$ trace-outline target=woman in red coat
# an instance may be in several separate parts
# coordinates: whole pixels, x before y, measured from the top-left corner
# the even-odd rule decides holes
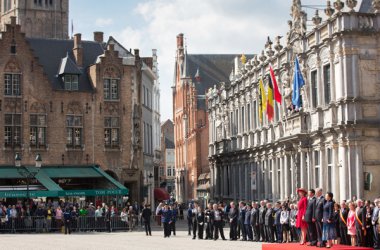
[[[307,204],[307,197],[306,199],[307,191],[303,188],[298,188],[297,190],[298,196],[299,194],[300,199],[297,206],[298,206],[298,211],[296,221],[296,227],[301,229],[301,235],[300,244],[303,245],[306,243],[307,225],[307,224],[304,219],[304,216],[306,212]]]

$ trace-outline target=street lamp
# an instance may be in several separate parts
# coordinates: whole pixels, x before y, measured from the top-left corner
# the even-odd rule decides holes
[[[35,162],[35,167],[36,171],[32,171],[28,170],[26,166],[22,166],[21,163],[22,159],[20,153],[16,153],[15,158],[15,165],[18,172],[21,176],[27,179],[27,198],[28,202],[30,198],[29,191],[30,179],[35,178],[36,174],[37,175],[41,168],[42,164],[42,158],[40,154],[39,153],[36,155]]]

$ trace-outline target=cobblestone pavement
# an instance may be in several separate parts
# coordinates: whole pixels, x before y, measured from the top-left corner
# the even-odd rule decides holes
[[[151,236],[145,236],[145,232],[141,231],[129,232],[99,233],[74,233],[70,235],[58,234],[0,234],[0,240],[2,249],[11,250],[21,250],[25,249],[32,250],[80,250],[111,250],[126,249],[137,250],[141,249],[148,250],[152,249],[157,250],[163,249],[168,250],[205,249],[209,250],[254,249],[261,249],[261,244],[252,242],[230,241],[214,240],[192,240],[183,227],[177,230],[177,236],[173,236],[169,238],[163,238],[163,232],[157,227],[155,227]],[[225,235],[228,235],[228,229],[225,229]]]

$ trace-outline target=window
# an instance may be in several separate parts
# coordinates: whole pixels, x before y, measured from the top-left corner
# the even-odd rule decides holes
[[[319,187],[320,185],[320,155],[319,151],[314,151],[314,164],[315,168],[314,166],[315,172],[315,187]]]
[[[243,133],[245,130],[245,116],[244,112],[245,110],[243,106],[241,109],[241,132]]]
[[[65,90],[71,91],[75,91],[79,89],[78,76],[79,75],[73,75],[67,74],[69,75],[64,75],[63,78],[64,82],[64,86]]]
[[[21,94],[21,88],[20,81],[21,75],[19,74],[5,74],[4,77],[4,81],[5,85],[4,90],[4,95],[9,96],[20,96]]]
[[[104,80],[104,99],[107,100],[118,100],[119,98],[119,80],[117,79],[113,79],[107,78],[105,79]]]
[[[332,150],[333,149],[329,148],[327,150],[327,158],[328,170],[327,168],[328,174],[328,188],[331,192],[332,190],[333,176],[333,163]]]
[[[83,120],[82,122],[83,117],[82,116],[68,115],[66,118],[66,124],[67,138],[67,142],[66,142],[68,147],[82,147],[83,131]]]
[[[317,72],[316,70],[311,72],[311,93],[312,107],[316,108],[318,105],[318,95],[317,78]]]
[[[146,105],[146,89],[144,85],[143,88],[143,104]]]
[[[21,144],[21,114],[5,114],[5,124],[4,131],[5,139],[4,137],[5,145],[6,146],[20,146]]]
[[[11,2],[13,1],[9,0],[4,0],[3,3],[3,11],[5,12],[10,10],[11,8]]]
[[[160,176],[164,176],[164,167],[161,166],[160,169],[159,174]]]
[[[235,114],[235,122],[234,120],[235,124],[235,129],[234,133],[236,136],[239,132],[238,127],[239,129],[238,115],[239,111],[240,110],[236,109]]]
[[[46,115],[32,114],[34,115],[30,115],[30,136],[29,140],[31,146],[36,147],[42,146],[46,146]]]
[[[104,133],[104,138],[105,146],[108,147],[115,147],[119,146],[119,139],[120,135],[119,134],[120,128],[119,121],[119,117],[105,117],[104,122],[104,128],[105,126]]]
[[[15,41],[12,41],[10,49],[10,53],[14,55],[15,53],[16,55],[16,45]]]
[[[330,72],[330,64],[323,66],[324,83],[324,90],[325,104],[329,104],[331,100],[331,89]]]
[[[258,112],[257,107],[257,103],[255,100],[253,103],[253,111],[255,115],[254,125],[254,129],[256,129],[258,126],[258,120],[257,116]]]
[[[167,176],[170,176],[168,177],[172,176],[172,170],[171,166],[168,166],[167,169]]]
[[[247,126],[248,130],[251,130],[251,104],[247,104]]]

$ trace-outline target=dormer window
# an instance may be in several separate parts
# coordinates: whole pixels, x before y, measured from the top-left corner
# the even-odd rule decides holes
[[[82,73],[80,69],[75,63],[69,56],[67,53],[66,57],[62,58],[60,67],[59,68],[58,73],[58,77],[62,78],[63,89],[67,91],[78,91],[79,89],[79,77]]]
[[[76,75],[67,74],[63,76],[63,78],[64,86],[65,90],[72,91],[77,91],[79,88],[79,80],[78,82],[79,77],[80,76]]]

